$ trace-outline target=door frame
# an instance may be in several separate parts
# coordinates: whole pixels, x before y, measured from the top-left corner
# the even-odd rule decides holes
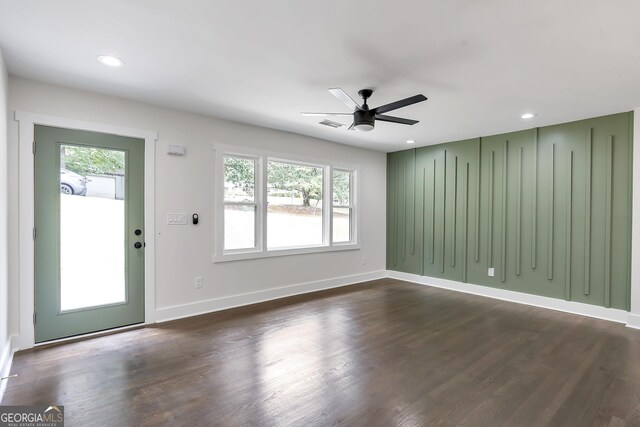
[[[35,329],[33,321],[35,301],[35,247],[33,235],[35,224],[35,200],[34,159],[33,146],[35,125],[41,125],[71,129],[97,132],[135,138],[144,139],[144,203],[145,250],[144,281],[145,319],[144,324],[155,323],[155,183],[155,142],[157,138],[157,132],[148,130],[131,128],[15,110],[15,117],[19,124],[19,248],[19,330],[15,340],[14,350],[32,348],[35,344]]]

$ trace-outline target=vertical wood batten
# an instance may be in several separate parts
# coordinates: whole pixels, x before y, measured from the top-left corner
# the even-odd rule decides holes
[[[398,196],[399,192],[398,188],[399,174],[398,161],[397,159],[398,155],[394,155],[394,167],[395,177],[394,188],[395,186],[394,195],[394,211],[393,215],[394,219],[394,235],[393,242],[394,240],[393,249],[393,264],[395,268],[397,266],[398,246],[398,231],[399,227],[398,214]]]
[[[435,259],[435,220],[436,198],[436,169],[437,159],[434,157],[433,162],[432,192],[431,211],[431,242],[430,263],[434,265]]]
[[[565,257],[565,300],[571,300],[571,279],[572,257],[572,221],[573,177],[573,158],[574,152],[570,151],[568,166],[567,190],[566,195],[567,199],[566,218],[566,228]]]
[[[480,196],[481,190],[480,186],[481,180],[481,152],[482,138],[479,138],[477,146],[476,167],[476,179],[475,222],[475,252],[474,261],[479,263],[480,241]]]
[[[586,186],[585,197],[586,195],[585,210],[585,248],[584,271],[584,295],[590,295],[590,270],[591,248],[591,218],[592,178],[592,128],[587,129],[586,164],[585,180]]]
[[[502,175],[502,209],[501,220],[502,224],[501,231],[501,281],[506,282],[506,261],[507,217],[507,177],[508,167],[507,163],[508,157],[508,141],[505,140],[503,150]]]
[[[423,168],[422,181],[422,211],[422,241],[421,248],[422,246],[421,263],[421,275],[425,275],[425,270],[426,244],[425,246],[426,240],[425,236],[426,230],[426,223],[425,225],[426,217],[426,168]]]
[[[516,205],[516,252],[515,259],[516,263],[515,268],[515,274],[520,277],[521,271],[521,236],[522,232],[521,227],[521,219],[522,211],[521,207],[522,199],[522,169],[523,151],[523,147],[520,146],[517,161],[517,182]]]
[[[467,268],[468,260],[467,262],[468,244],[468,218],[469,214],[468,209],[468,201],[469,173],[469,162],[465,163],[463,179],[463,205],[464,218],[462,236],[463,240],[462,267],[463,279],[462,281],[466,283],[467,281]]]
[[[533,179],[532,202],[532,226],[531,249],[531,268],[536,270],[537,264],[537,188],[538,172],[537,163],[539,139],[539,130],[537,127],[534,131],[533,163]]]
[[[488,216],[488,238],[487,236],[488,244],[488,268],[493,267],[493,226],[494,218],[493,214],[494,196],[494,156],[495,152],[492,150],[490,154],[489,163],[489,173]]]
[[[417,153],[416,149],[413,149],[413,176],[414,174],[413,181],[413,209],[412,216],[413,220],[412,235],[412,248],[411,255],[415,254],[416,232],[416,186],[415,184],[417,175],[416,164],[416,153]]]
[[[445,269],[445,253],[446,231],[446,186],[447,176],[446,178],[447,170],[447,152],[445,149],[444,154],[443,179],[443,186],[442,190],[443,196],[443,201],[442,205],[443,209],[442,222],[442,232],[441,255],[441,272],[444,273]]]
[[[404,262],[407,258],[407,162],[403,160],[402,165],[402,188],[404,196],[402,198],[402,255],[402,259]]]
[[[456,259],[456,249],[457,215],[457,189],[458,181],[457,177],[458,173],[458,157],[454,155],[454,167],[453,174],[454,172],[453,189],[453,214],[452,219],[453,223],[452,227],[451,250],[451,267],[455,267]]]
[[[547,259],[547,280],[553,280],[553,251],[554,229],[554,199],[555,159],[555,143],[551,144],[550,163],[548,198],[549,198],[548,205],[548,226]]]
[[[607,139],[606,148],[606,175],[605,198],[605,260],[604,295],[605,299],[604,304],[608,309],[611,305],[611,251],[612,237],[611,233],[612,223],[612,213],[613,171],[612,158],[613,160],[613,136],[609,136]]]

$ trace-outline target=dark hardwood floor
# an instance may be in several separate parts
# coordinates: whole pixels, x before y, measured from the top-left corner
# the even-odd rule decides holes
[[[640,333],[615,323],[385,279],[186,319],[123,333],[19,353],[15,357],[12,372],[20,375],[10,380],[2,404],[65,404],[66,426],[128,426],[151,425],[190,426],[289,426],[362,425],[373,426],[464,425],[475,426],[607,426],[640,425]]]

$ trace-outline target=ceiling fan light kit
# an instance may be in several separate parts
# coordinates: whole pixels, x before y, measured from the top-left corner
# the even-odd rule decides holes
[[[371,109],[368,106],[367,101],[373,93],[373,89],[362,89],[358,93],[363,100],[362,107],[357,103],[345,92],[339,88],[332,88],[328,90],[346,105],[353,112],[349,113],[302,113],[302,115],[309,116],[353,116],[353,124],[348,128],[366,132],[370,131],[374,129],[376,120],[409,125],[413,125],[419,122],[414,120],[385,115],[384,113],[427,100],[425,96],[421,94]]]

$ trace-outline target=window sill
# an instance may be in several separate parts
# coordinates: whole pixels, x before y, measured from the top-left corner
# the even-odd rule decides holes
[[[360,244],[336,244],[333,246],[325,246],[298,248],[273,249],[268,251],[231,253],[213,256],[213,262],[217,263],[253,259],[307,254],[333,252],[352,250],[360,250]]]

